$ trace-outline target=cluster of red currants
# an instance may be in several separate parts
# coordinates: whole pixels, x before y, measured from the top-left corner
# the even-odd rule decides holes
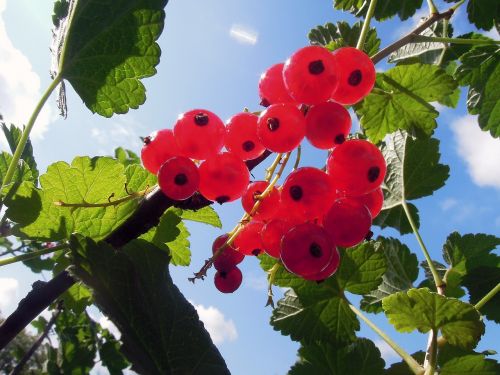
[[[324,280],[333,274],[339,266],[340,256],[337,247],[352,247],[369,236],[372,220],[380,212],[383,202],[383,195],[380,187],[386,172],[385,160],[377,147],[365,140],[349,138],[352,120],[344,105],[352,105],[364,98],[373,88],[376,73],[371,59],[362,51],[349,47],[340,48],[333,52],[318,46],[309,46],[298,50],[284,63],[274,65],[262,75],[259,84],[259,94],[266,109],[258,115],[246,112],[237,114],[224,123],[212,112],[200,109],[192,110],[181,115],[172,129],[161,130],[146,138],[141,155],[144,166],[153,173],[157,173],[159,185],[164,194],[174,200],[187,199],[198,191],[207,199],[223,203],[240,199],[247,215],[231,233],[218,237],[213,244],[216,288],[227,293],[235,291],[242,283],[242,274],[237,266],[246,255],[258,255],[263,252],[280,259],[287,270],[307,280]],[[281,154],[289,153],[299,146],[305,136],[314,147],[330,151],[325,170],[312,167],[301,167],[293,170],[280,187],[274,185],[277,179],[249,182],[249,172],[244,161],[258,158],[266,149]]]

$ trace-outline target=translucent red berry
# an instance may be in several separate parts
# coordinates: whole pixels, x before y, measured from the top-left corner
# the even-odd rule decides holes
[[[329,264],[321,271],[315,274],[307,275],[302,277],[307,280],[314,281],[322,281],[332,276],[337,270],[340,264],[340,255],[338,249],[334,246],[332,253],[332,257]]]
[[[382,209],[384,201],[384,197],[382,189],[380,187],[370,192],[360,196],[350,197],[353,199],[355,199],[364,204],[369,210],[373,219],[378,216],[378,215]]]
[[[325,215],[323,221],[323,225],[330,235],[332,240],[337,246],[348,247],[354,246],[364,240],[370,229],[372,222],[371,214],[367,207],[360,202],[351,198],[341,198],[336,201]]]
[[[306,223],[295,226],[291,229],[283,236],[281,250],[281,258],[284,265],[289,271],[303,277],[321,272],[330,262],[333,255],[334,245],[330,238],[329,234],[321,227],[312,223]]]
[[[279,219],[273,219],[265,224],[261,231],[261,237],[264,250],[267,254],[275,258],[280,258],[281,248],[281,242],[284,234],[288,232],[296,223]]]
[[[262,144],[257,135],[257,124],[258,116],[251,113],[239,113],[228,120],[226,124],[226,130],[225,145],[228,151],[232,152],[243,160],[249,160],[254,159],[261,155],[265,150],[265,148]]]
[[[258,121],[257,135],[264,146],[271,151],[281,153],[291,151],[299,145],[305,135],[305,121],[303,113],[294,104],[275,104],[270,106],[260,114]]]
[[[160,167],[166,160],[174,156],[180,155],[180,152],[176,143],[172,129],[164,129],[154,132],[144,139],[144,144],[141,151],[141,159],[144,166],[147,170],[156,175]]]
[[[249,181],[249,172],[245,163],[239,158],[233,154],[228,152],[216,155],[207,159],[199,166],[200,182],[199,189],[200,193],[208,199],[216,201],[221,204],[235,200],[241,197],[247,186]]]
[[[380,186],[384,179],[386,171],[386,164],[383,155],[377,147],[368,141],[362,140],[348,140],[335,148],[328,159],[327,164],[327,172],[332,176],[335,187],[340,190],[351,196],[362,195],[374,190]]]
[[[335,60],[330,52],[326,48],[319,46],[308,46],[298,50],[287,60],[283,69],[283,75],[286,87],[292,98],[301,103],[312,105],[321,103],[329,99],[338,82],[336,70],[337,69]]]
[[[283,103],[293,103],[295,102],[286,89],[283,77],[283,71],[284,63],[279,63],[272,66],[261,75],[259,83],[259,95],[261,99],[261,105],[266,107],[272,104]]]
[[[337,66],[337,73],[339,82],[331,97],[336,102],[346,105],[351,105],[356,103],[370,93],[374,85],[376,77],[376,71],[373,63],[369,56],[362,51],[352,47],[344,47],[336,50],[332,54]]]
[[[241,252],[237,251],[233,245],[226,245],[222,253],[215,259],[214,263],[214,267],[218,270],[225,270],[230,269],[242,262],[245,256]],[[221,247],[224,245],[229,237],[228,234],[223,234],[215,239],[212,246],[212,250],[213,254]]]
[[[221,119],[213,113],[204,109],[197,109],[186,112],[180,115],[173,129],[176,141],[180,150],[184,156],[199,160],[204,160],[209,157],[220,152],[224,144],[225,131],[225,127]]]
[[[214,279],[214,283],[216,287],[220,292],[225,293],[232,293],[237,290],[240,286],[242,282],[242,271],[237,267],[226,270],[218,270],[215,274]]]
[[[322,216],[333,202],[335,197],[335,190],[330,176],[321,170],[313,167],[302,167],[289,174],[282,187],[281,196],[281,200],[284,205],[288,207],[290,211],[294,211],[300,213],[304,219],[313,219]]]
[[[348,135],[351,129],[351,118],[348,111],[341,105],[334,102],[324,102],[310,107],[306,115],[306,137],[311,144],[316,147],[322,149],[330,149],[344,142]]]
[[[280,194],[276,187],[273,187],[270,193],[265,198],[261,199],[261,202],[257,210],[253,216],[256,219],[263,221],[272,217],[278,209],[280,198]],[[250,184],[249,184],[241,199],[243,209],[250,214],[254,206],[258,201],[258,196],[264,192],[269,185],[269,182],[265,181],[256,181]]]
[[[262,222],[256,221],[251,221],[245,225],[236,238],[234,242],[234,246],[237,250],[245,255],[252,255],[256,256],[263,252],[263,246],[261,238],[261,231],[264,225]]]
[[[168,197],[174,200],[183,200],[192,196],[199,189],[199,175],[198,168],[192,160],[188,158],[180,156],[176,156],[169,159],[163,163],[158,172],[158,183],[163,193]]]

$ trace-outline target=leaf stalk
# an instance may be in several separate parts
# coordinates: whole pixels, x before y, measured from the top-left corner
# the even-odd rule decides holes
[[[11,257],[4,259],[0,259],[0,267],[22,261],[24,261],[36,258],[46,254],[49,254],[61,250],[69,249],[67,244],[64,244],[56,246],[38,250],[23,254]]]
[[[370,3],[369,7],[367,11],[366,17],[362,27],[358,41],[356,47],[357,49],[362,50],[369,30],[371,20],[374,14],[375,9],[377,2],[377,0],[371,0]]]
[[[473,306],[478,310],[479,310],[489,301],[499,292],[500,292],[500,283],[499,283],[489,292],[478,302]]]

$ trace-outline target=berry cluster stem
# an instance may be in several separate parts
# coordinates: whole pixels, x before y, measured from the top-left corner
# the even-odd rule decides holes
[[[3,188],[11,183],[25,147],[32,129],[38,116],[47,100],[62,80],[62,76],[57,75],[51,83],[43,94],[36,106],[23,130],[22,134],[6,173],[3,179],[2,186],[0,190],[0,197],[1,199]],[[0,209],[2,204],[0,203]]]
[[[43,255],[52,253],[61,250],[68,250],[69,248],[67,244],[62,244],[54,247],[42,249],[23,254],[15,256],[0,260],[0,267],[22,261],[24,261],[39,257]]]
[[[350,309],[362,320],[376,333],[406,362],[409,367],[414,374],[420,375],[424,374],[424,370],[422,366],[409,354],[395,342],[384,332],[359,310],[351,304],[349,304]]]
[[[356,47],[357,49],[362,50],[369,30],[371,18],[373,17],[375,9],[377,2],[377,0],[371,0],[370,3],[366,16],[365,21],[364,21]]]
[[[274,308],[274,304],[272,287],[273,285],[276,274],[280,266],[280,261],[278,261],[268,272],[268,299],[266,305],[266,306],[270,306],[269,305],[273,308]]]

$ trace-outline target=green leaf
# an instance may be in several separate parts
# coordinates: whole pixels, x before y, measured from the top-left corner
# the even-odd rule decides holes
[[[500,365],[494,360],[485,358],[484,355],[480,355],[474,354],[475,355],[470,355],[454,358],[442,365],[440,375],[457,375],[461,374],[476,375],[496,375],[500,373]]]
[[[377,289],[366,294],[361,301],[361,307],[364,311],[377,313],[382,311],[382,299],[390,295],[401,291],[405,291],[413,288],[413,284],[417,278],[419,272],[417,256],[409,250],[409,248],[398,240],[393,238],[382,238],[380,237],[376,240],[381,243],[380,251],[384,254],[386,267],[386,271],[383,275],[382,282]]]
[[[310,31],[308,35],[311,44],[324,46],[332,50],[342,47],[349,46],[356,47],[362,27],[362,22],[358,22],[352,25],[352,27],[346,22],[338,22],[337,25],[331,23],[327,23],[323,26],[320,25]],[[370,56],[378,52],[381,41],[377,36],[376,29],[370,28],[367,34],[363,50]]]
[[[77,316],[85,311],[86,307],[92,305],[92,297],[91,293],[87,287],[80,282],[74,284],[65,292],[61,296],[64,302],[64,307],[73,311]]]
[[[314,344],[303,346],[299,349],[299,360],[289,371],[288,375],[342,375],[346,374],[355,375],[373,375],[384,374],[385,363],[379,350],[372,341],[364,338],[360,338],[346,346],[336,346],[329,344]]]
[[[382,306],[390,322],[399,332],[410,332],[417,330],[422,333],[426,333],[431,330],[437,331],[441,330],[443,336],[450,344],[464,348],[471,348],[475,346],[484,332],[484,325],[477,310],[473,306],[456,299],[443,296],[425,289],[411,289],[406,292],[399,292],[382,299]]]
[[[19,188],[20,184],[24,181],[29,181],[33,182],[36,181],[34,176],[27,163],[22,160],[20,160],[12,178],[11,183],[3,187],[3,200],[7,201],[16,193]],[[12,155],[4,151],[0,153],[0,188],[3,184],[3,179],[7,171],[12,160]]]
[[[338,270],[335,276],[337,279],[340,287],[354,294],[366,294],[376,289],[382,281],[382,277],[386,271],[386,266],[385,257],[381,247],[381,242],[369,241],[360,244],[354,247],[347,249],[341,250],[341,262]]]
[[[467,7],[468,18],[470,22],[474,24],[479,29],[489,30],[493,28],[495,23],[496,22],[500,21],[500,4],[495,0],[469,0]]]
[[[16,148],[20,140],[22,134],[22,130],[12,124],[8,127],[5,123],[1,122],[2,129],[12,154],[14,154]],[[33,155],[33,148],[29,138],[21,155],[21,159],[28,165],[34,180],[37,181],[39,174],[36,162]]]
[[[190,234],[181,219],[177,214],[175,209],[170,208],[163,214],[157,227],[140,237],[141,238],[152,243],[170,255],[171,259],[171,263],[175,265],[188,266],[191,260],[190,244],[188,239]]]
[[[375,219],[375,224],[384,226],[391,226],[399,229],[402,234],[410,232],[410,228],[401,205],[408,200],[416,199],[433,194],[433,192],[443,186],[449,175],[449,167],[439,163],[440,156],[439,149],[439,141],[432,138],[413,138],[405,132],[399,131],[387,137],[381,148],[383,154],[387,164],[387,172],[383,186],[384,198],[384,204],[380,219]],[[416,209],[408,204],[410,213],[415,217]]]
[[[417,10],[421,8],[422,4],[422,0],[407,0],[403,1],[399,0],[386,0],[377,3],[374,15],[375,19],[382,21],[397,15],[403,21],[414,15]],[[334,3],[336,9],[347,10],[355,14],[356,16],[365,15],[367,11],[369,2],[362,0],[335,0]]]
[[[145,100],[145,89],[140,80],[155,74],[161,51],[156,41],[163,30],[165,14],[163,9],[169,0],[118,0],[112,1],[88,0],[84,2],[70,1],[69,12],[59,4],[55,10],[54,59],[58,71],[52,75],[59,74],[70,83],[89,109],[105,117],[110,117],[115,113],[126,113],[131,108],[138,108]]]
[[[99,207],[65,207],[57,206],[54,202],[63,202],[71,204],[105,204],[110,201],[129,196],[124,186],[126,182],[130,191],[136,192],[144,188],[152,182],[151,176],[138,165],[129,166],[126,171],[122,164],[116,160],[108,157],[76,157],[70,165],[64,162],[58,162],[49,166],[46,173],[40,177],[41,190],[37,188],[31,183],[22,183],[14,196],[5,203],[8,207],[7,216],[13,221],[18,223],[14,228],[14,233],[19,236],[44,241],[55,241],[68,238],[71,233],[78,232],[96,239],[102,239],[121,224],[133,211],[137,205],[137,199],[133,199],[115,206]]]
[[[478,122],[482,130],[490,132],[493,137],[500,137],[500,92],[498,88],[500,84],[500,49],[496,46],[477,46],[460,57],[461,64],[457,69],[455,74],[461,85],[465,85],[469,86],[469,90],[467,100],[467,106],[469,113],[479,115]]]
[[[403,208],[401,205],[390,208],[382,210],[377,217],[373,220],[373,224],[379,226],[383,229],[389,227],[391,227],[399,231],[401,235],[406,234],[414,232],[413,231]],[[418,211],[415,205],[407,203],[408,208],[411,215],[418,229],[420,226],[420,220]],[[386,193],[384,190],[384,196]]]
[[[176,212],[182,219],[192,221],[198,222],[210,225],[217,228],[222,228],[222,224],[218,215],[214,209],[210,205],[202,208],[195,211],[193,210],[188,210],[176,209]]]
[[[114,154],[115,159],[116,159],[126,166],[134,164],[141,164],[141,159],[138,157],[139,156],[130,150],[119,147],[115,149]]]
[[[165,374],[229,374],[223,359],[214,345],[193,307],[184,297],[173,283],[168,270],[169,256],[150,243],[143,240],[135,240],[124,246],[119,253],[104,242],[97,244],[90,239],[76,235],[71,238],[71,245],[75,262],[75,273],[91,288],[96,304],[113,322],[122,333],[123,352],[133,364],[132,369],[138,373]]]
[[[386,375],[414,375],[414,372],[411,370],[406,362],[402,361],[403,362],[398,362],[391,365],[386,371]],[[414,353],[413,352],[412,356],[418,363],[423,364],[424,362],[425,356],[425,352],[421,351],[418,352]],[[440,359],[438,355],[438,362],[439,360]]]
[[[99,356],[101,360],[103,365],[109,370],[110,375],[119,375],[123,374],[122,370],[129,366],[128,362],[121,352],[121,345],[119,341],[117,341],[109,331],[104,328],[101,332],[101,340],[104,341],[99,348]]]
[[[347,343],[356,340],[355,331],[360,329],[359,322],[350,308],[349,304],[342,294],[334,278],[330,278],[319,285],[309,282],[303,284],[296,293],[291,289],[286,292],[284,298],[278,301],[277,306],[273,311],[271,318],[271,326],[285,335],[289,335],[291,339],[306,344],[310,344],[318,341],[336,344],[340,342]]]
[[[307,281],[287,271],[281,262],[280,262],[274,276],[273,284],[283,288],[293,288],[302,286],[305,283],[316,283],[314,282]],[[262,254],[258,256],[262,269],[267,272],[274,266],[275,266],[278,260],[265,254]]]
[[[429,102],[439,101],[453,93],[457,86],[456,81],[442,69],[436,66],[416,63],[416,64],[397,66],[383,73],[378,73],[376,84],[377,90],[373,90],[362,102],[355,106],[361,125],[369,139],[376,143],[380,141],[388,134],[397,130],[418,131],[431,135],[437,125],[436,120],[438,113]]]
[[[475,268],[466,275],[463,280],[463,285],[467,287],[470,295],[470,303],[474,304],[478,302],[490,291],[500,283],[500,263],[497,259],[496,267],[487,267],[483,266]],[[500,323],[500,294],[497,293],[494,297],[489,300],[481,309],[480,312],[490,320]]]

